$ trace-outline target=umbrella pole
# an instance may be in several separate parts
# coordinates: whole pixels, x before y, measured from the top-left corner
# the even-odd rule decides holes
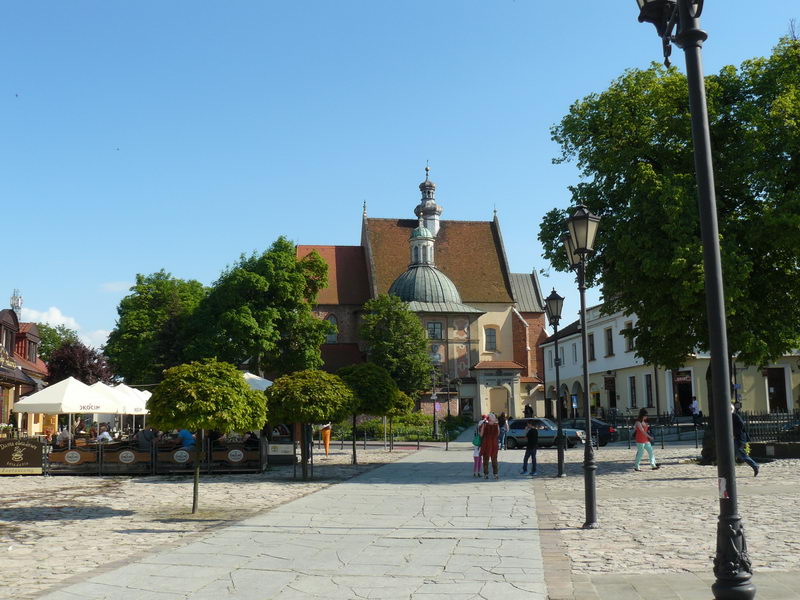
[[[68,450],[71,450],[71,447],[73,435],[72,433],[73,421],[72,413],[68,413],[68,422],[67,426],[68,436]]]

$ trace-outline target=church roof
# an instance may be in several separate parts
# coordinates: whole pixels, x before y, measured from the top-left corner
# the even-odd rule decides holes
[[[509,276],[514,299],[518,305],[518,309],[521,313],[526,312],[544,312],[543,304],[538,280],[535,273],[513,273]]]
[[[317,304],[322,305],[361,305],[370,298],[368,277],[364,249],[360,246],[301,245],[297,245],[296,254],[298,258],[304,257],[316,250],[328,265],[328,286],[320,291],[317,300]],[[407,249],[407,243],[404,239],[404,244]]]
[[[440,229],[436,237],[436,265],[455,285],[461,297],[461,302],[468,304],[477,302],[496,303],[513,303],[508,270],[497,221],[453,221],[445,220],[440,222]],[[408,241],[411,231],[418,226],[418,221],[411,219],[386,219],[364,218],[365,240],[368,245],[375,294],[387,293],[391,285],[408,267]]]

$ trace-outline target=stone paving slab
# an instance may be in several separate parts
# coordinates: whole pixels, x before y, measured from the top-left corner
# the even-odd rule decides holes
[[[217,529],[190,543],[136,560],[127,566],[88,577],[84,582],[41,596],[45,600],[160,598],[254,600],[308,598],[446,599],[457,600],[469,598],[547,600],[535,503],[531,481],[512,476],[518,466],[504,465],[499,481],[471,478],[471,451],[468,444],[452,444],[452,450],[429,449],[224,528]]]

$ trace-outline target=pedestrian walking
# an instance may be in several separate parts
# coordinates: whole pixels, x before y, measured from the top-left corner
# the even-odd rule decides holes
[[[651,443],[654,439],[650,432],[648,420],[648,413],[646,409],[642,408],[639,412],[635,423],[634,432],[634,436],[637,446],[634,471],[640,471],[640,462],[644,451],[647,451],[651,468],[655,470],[660,468],[655,459],[653,448]]]
[[[506,434],[508,429],[506,415],[502,411],[498,418],[499,432],[499,440],[498,438],[499,445],[499,449],[505,450],[505,442]]]
[[[535,428],[532,422],[528,422],[526,425],[526,446],[521,473],[524,474],[527,472],[527,467],[528,459],[531,458],[531,476],[537,475],[537,463],[536,456],[538,445],[538,429]]]
[[[693,424],[696,428],[702,425],[702,414],[699,408],[699,403],[696,397],[692,396],[692,401],[690,405],[690,409],[692,414]]]
[[[330,441],[331,437],[332,430],[332,426],[331,422],[327,422],[326,424],[322,425],[320,429],[322,441],[323,443],[326,457],[329,456]]]
[[[533,416],[533,410],[532,405],[529,404],[525,405],[523,413],[525,418],[532,418]]]
[[[480,477],[481,465],[481,438],[478,432],[478,428],[476,428],[473,440],[473,477]]]
[[[481,437],[480,455],[483,461],[483,470],[485,479],[489,479],[489,463],[491,460],[494,478],[499,480],[498,464],[498,448],[499,430],[498,419],[494,413],[489,413],[485,422],[482,422],[479,427],[479,433]]]
[[[745,451],[745,444],[749,439],[744,429],[744,423],[734,404],[731,404],[732,421],[734,442],[735,456],[750,465],[753,470],[755,476],[759,475],[759,466]]]

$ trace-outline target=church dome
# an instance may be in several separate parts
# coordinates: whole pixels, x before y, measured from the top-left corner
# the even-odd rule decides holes
[[[427,238],[434,239],[434,235],[429,229],[420,224],[419,226],[412,231],[411,235],[411,239],[420,238]]]
[[[410,302],[442,303],[446,302],[461,303],[461,297],[454,283],[442,272],[432,265],[411,265],[408,270],[397,278],[389,289],[389,294],[397,296],[403,301]]]

